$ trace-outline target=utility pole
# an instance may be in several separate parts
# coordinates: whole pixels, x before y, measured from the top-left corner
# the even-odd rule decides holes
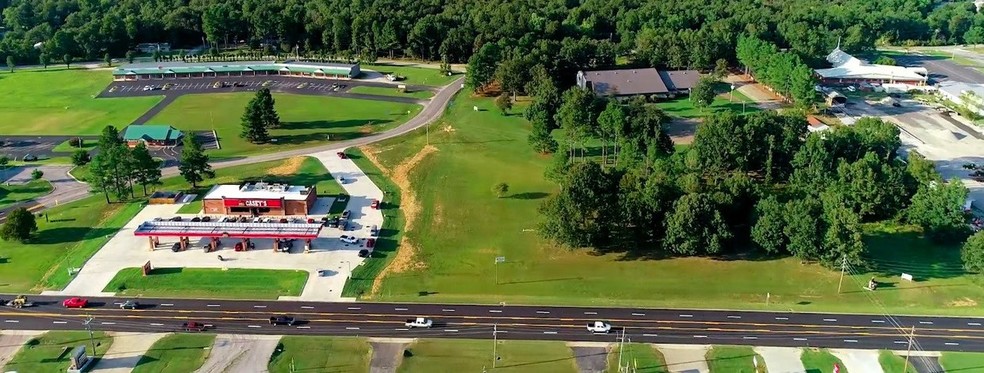
[[[625,338],[625,330],[623,327],[621,338],[619,344],[619,355],[618,370],[620,373],[623,372],[622,361],[623,350]]]
[[[90,316],[87,316],[87,318],[84,323],[84,325],[89,335],[92,351],[90,356],[96,356],[96,346],[94,340],[93,332],[91,328],[91,323],[94,319]]]
[[[843,280],[846,269],[846,257],[842,257],[842,268],[839,282],[838,287],[838,294],[842,293],[841,292]]]
[[[907,372],[908,371],[909,363],[909,358],[911,351],[915,331],[915,327],[913,326],[912,325],[911,331],[909,335],[907,348],[907,352],[905,358],[905,363],[904,367],[903,372]]]
[[[496,367],[496,363],[498,359],[497,352],[497,324],[494,324],[493,329],[493,355],[492,368],[495,369]]]

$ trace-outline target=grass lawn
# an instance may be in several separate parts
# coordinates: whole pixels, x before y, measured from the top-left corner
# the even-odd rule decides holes
[[[51,331],[28,341],[3,368],[3,371],[34,372],[65,372],[69,365],[68,355],[76,346],[85,345],[88,354],[92,354],[89,333],[81,331]],[[95,356],[103,356],[114,340],[99,330],[93,333],[96,345]],[[64,351],[65,346],[69,348],[68,353]]]
[[[706,354],[706,359],[711,373],[763,373],[767,371],[761,356],[757,358],[760,370],[756,371],[752,356],[757,356],[754,352],[752,347],[748,346],[713,346],[710,351]]]
[[[397,371],[409,373],[424,372],[434,372],[435,367],[439,367],[442,372],[481,372],[483,367],[492,370],[491,352],[493,341],[486,340],[422,339],[409,346],[410,356],[405,356],[403,362]],[[563,342],[547,341],[508,341],[499,341],[496,352],[501,358],[496,364],[495,372],[576,372],[576,365],[570,349]]]
[[[113,80],[109,71],[96,71],[77,69],[66,70],[60,67],[50,67],[46,70],[18,70],[13,73],[0,73],[0,97],[5,97],[0,103],[0,132],[9,135],[97,135],[105,125],[112,124],[121,127],[128,124],[159,102],[161,97],[109,98],[98,99],[93,98]]]
[[[450,76],[443,74],[437,69],[423,67],[405,66],[398,66],[386,64],[361,64],[363,70],[371,70],[379,72],[383,74],[394,74],[405,78],[401,83],[416,85],[443,86],[448,84],[461,76],[460,74],[454,74]]]
[[[296,372],[316,372],[329,373],[368,372],[371,355],[371,347],[365,338],[342,337],[285,336],[280,339],[280,345],[271,358],[268,367],[269,371],[274,373],[283,372],[294,372],[289,369],[292,363]]]
[[[905,361],[903,357],[896,355],[890,351],[884,350],[879,352],[879,362],[881,366],[886,373],[919,373],[913,366],[911,363],[905,371]],[[842,364],[841,369],[842,373],[846,371]]]
[[[432,91],[423,90],[404,92],[398,91],[396,87],[388,88],[383,87],[361,86],[356,86],[348,90],[352,93],[366,94],[386,96],[405,97],[409,97],[421,99],[427,99],[433,96]]]
[[[727,111],[739,113],[760,111],[754,102],[736,90],[733,98],[729,98],[731,94],[726,84],[718,84],[715,91],[720,92],[712,102],[711,106],[702,110],[696,108],[687,96],[659,102],[655,105],[671,116],[686,118],[694,118],[703,117],[712,113]],[[747,104],[743,108],[743,102]]]
[[[33,180],[25,184],[17,184],[0,186],[0,208],[16,203],[28,200],[45,195],[51,192],[53,188],[47,180],[39,179],[41,180]]]
[[[299,296],[308,277],[307,271],[250,269],[178,268],[156,268],[147,276],[143,276],[140,268],[123,268],[103,290],[109,292],[115,292],[119,295],[151,297],[213,298],[228,299],[267,299],[274,300],[281,296]]]
[[[634,367],[638,373],[668,373],[669,369],[666,365],[664,357],[653,345],[640,343],[628,343],[623,346],[622,366],[629,364],[629,367]],[[619,357],[617,345],[613,345],[608,357],[608,372],[618,372]]]
[[[282,127],[270,131],[271,142],[266,144],[252,144],[241,138],[241,117],[247,103],[255,95],[251,93],[222,93],[218,94],[184,95],[178,98],[152,119],[151,123],[168,124],[185,131],[210,131],[214,129],[218,135],[221,149],[207,151],[215,159],[327,144],[329,136],[332,141],[346,140],[393,128],[411,118],[421,109],[420,105],[345,98],[274,93],[276,108],[283,123]]]
[[[979,313],[978,304],[984,304],[982,279],[964,274],[956,246],[935,246],[915,232],[868,226],[865,238],[872,267],[845,279],[842,293],[837,294],[839,271],[789,258],[758,257],[753,260],[734,260],[696,257],[652,259],[631,252],[600,255],[587,250],[569,250],[540,239],[535,232],[542,200],[556,191],[556,186],[542,177],[550,156],[536,156],[527,144],[528,124],[519,114],[504,117],[495,110],[492,100],[457,96],[441,123],[431,126],[430,143],[437,150],[422,157],[403,179],[415,196],[413,206],[403,206],[415,216],[406,235],[411,254],[388,271],[377,292],[363,294],[364,298],[381,301],[507,303],[750,309],[883,313],[868,297],[874,297],[891,313],[968,315]],[[425,134],[417,132],[368,147],[384,169],[392,170],[425,148]],[[873,293],[860,289],[873,275],[888,288]],[[489,188],[500,182],[508,183],[510,191],[504,198],[495,198]],[[495,256],[507,257],[498,269],[499,285],[493,281]],[[913,273],[917,282],[898,283],[900,272]],[[473,112],[472,105],[485,109]],[[772,295],[766,306],[766,292]]]
[[[74,146],[70,146],[69,141],[65,141],[55,146],[52,150],[52,152],[59,153],[73,153],[81,148]],[[83,140],[83,143],[81,149],[90,150],[94,150],[97,146],[97,140]]]
[[[200,368],[208,356],[208,352],[214,341],[216,335],[208,334],[186,334],[180,333],[165,336],[154,343],[151,347],[140,359],[132,371],[134,373],[181,373],[192,372]]]
[[[849,372],[840,360],[825,349],[809,348],[804,348],[801,357],[801,361],[808,372],[815,373],[832,373],[834,364],[840,365],[840,372],[845,373]],[[887,370],[887,372],[894,372],[896,371]],[[880,356],[880,362],[883,357]]]
[[[984,353],[949,352],[943,352],[939,362],[946,372],[972,373],[984,373]]]

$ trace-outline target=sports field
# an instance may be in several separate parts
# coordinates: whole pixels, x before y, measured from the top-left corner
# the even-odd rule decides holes
[[[270,131],[271,142],[266,144],[252,144],[241,138],[241,117],[247,104],[254,93],[223,93],[214,94],[185,95],[178,98],[152,119],[150,123],[167,124],[185,131],[208,131],[215,130],[218,135],[221,149],[209,150],[209,155],[215,159],[320,145],[332,141],[346,140],[393,128],[411,118],[421,109],[420,105],[356,99],[273,93],[283,126]]]
[[[365,152],[380,164],[390,179],[413,193],[402,193],[401,208],[411,227],[403,234],[407,238],[377,289],[362,295],[374,300],[401,301],[602,305],[861,312],[883,312],[880,304],[893,313],[976,314],[984,296],[980,278],[963,273],[957,248],[933,245],[910,228],[890,226],[870,226],[865,240],[870,254],[871,268],[852,268],[838,294],[839,272],[792,258],[747,257],[646,259],[629,251],[602,255],[586,250],[572,250],[544,241],[536,234],[539,204],[557,188],[542,176],[550,157],[535,155],[527,144],[528,125],[520,115],[502,116],[489,100],[458,96],[443,121],[430,127],[430,148],[426,151],[423,131],[370,146]],[[510,185],[506,197],[497,199],[489,189],[501,181]],[[874,275],[886,287],[872,293],[861,288]],[[901,272],[914,274],[916,282],[899,282]],[[496,269],[494,260],[498,255],[506,258]],[[485,110],[473,112],[473,104]]]
[[[62,67],[50,67],[46,70],[18,70],[14,73],[4,72],[0,75],[0,104],[0,133],[8,135],[97,135],[105,125],[112,124],[121,127],[131,122],[160,101],[160,97],[115,98],[99,99],[94,98],[113,79],[108,71],[74,69],[67,70]]]

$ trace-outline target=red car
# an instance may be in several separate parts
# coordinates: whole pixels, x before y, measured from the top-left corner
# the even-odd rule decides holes
[[[370,206],[372,209],[379,209],[380,203],[380,202],[381,201],[373,199]]]
[[[191,332],[193,331],[202,332],[206,330],[206,325],[199,322],[190,321],[182,323],[182,330],[185,331]]]
[[[345,153],[343,152],[337,152],[336,155],[341,159],[346,159],[347,157]]]
[[[369,238],[366,240],[365,247],[368,248],[373,248],[375,243],[375,239],[373,238]]]
[[[62,305],[66,308],[83,308],[87,306],[87,300],[83,298],[73,297],[74,298],[69,298],[63,301]]]

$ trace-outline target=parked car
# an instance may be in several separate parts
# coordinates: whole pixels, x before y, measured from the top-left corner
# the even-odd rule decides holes
[[[326,226],[332,228],[337,228],[339,225],[339,218],[337,217],[333,217],[330,219],[328,219],[325,223]]]
[[[83,308],[87,306],[87,300],[83,298],[77,297],[73,297],[67,299],[63,301],[62,305],[66,308]]]
[[[341,218],[344,219],[348,219],[351,214],[351,211],[349,210],[344,210],[341,215]]]
[[[337,152],[336,155],[341,159],[347,159],[347,155],[343,152]]]
[[[209,222],[211,221],[211,217],[209,216],[203,216],[201,219],[202,222]]]
[[[177,252],[181,251],[181,248],[180,243],[174,243],[173,245],[172,243],[171,251],[173,252]]]
[[[409,328],[430,328],[433,324],[433,320],[422,317],[418,317],[413,319],[406,319],[405,326]]]
[[[220,82],[215,82],[212,87],[215,89],[223,87],[223,84]]]
[[[244,247],[242,242],[237,242],[234,247],[234,251],[238,252],[243,251]]]
[[[263,87],[267,87],[271,85],[273,82],[269,80],[265,81],[264,81],[261,86]]]
[[[180,216],[176,216],[171,218],[168,220],[174,222],[178,222],[182,221],[182,218]]]
[[[373,200],[372,201],[370,207],[373,209],[379,209],[380,205],[380,201],[375,199]]]
[[[191,219],[191,222],[201,222],[201,218],[196,216]]]
[[[191,331],[202,332],[206,330],[206,325],[202,323],[193,321],[188,321],[190,322],[184,322],[182,325],[182,330],[185,331]]]
[[[244,216],[240,216],[242,217],[239,217],[238,222],[240,222],[244,223],[248,221],[249,220],[248,217]]]
[[[289,223],[289,220],[286,218],[282,218],[278,221],[281,223]]]
[[[244,87],[245,85],[245,83],[241,82],[236,82],[232,85],[234,85],[234,87]]]
[[[122,310],[123,309],[127,309],[134,310],[140,308],[140,304],[136,301],[132,300],[128,300],[119,305]]]
[[[370,234],[373,238],[374,237],[378,236],[379,232],[378,227],[375,225],[373,225],[370,229]]]
[[[315,223],[315,219],[311,218],[308,218],[307,221],[308,224],[313,224]]]
[[[294,317],[283,315],[278,316],[273,316],[269,318],[270,325],[282,325],[293,326],[296,321]]]
[[[341,241],[349,244],[353,244],[357,243],[359,239],[353,236],[343,235],[341,235],[340,238]]]
[[[153,89],[150,85],[145,85],[142,89],[142,91],[149,91]]]
[[[601,321],[593,321],[595,322],[588,323],[586,327],[589,332],[596,333],[602,333],[607,334],[611,330],[611,326],[609,323]]]
[[[24,161],[37,161],[38,159],[39,158],[35,155],[31,154],[25,154],[22,159]]]
[[[299,84],[296,88],[298,89],[302,89],[306,87],[307,85],[307,83],[303,83]]]
[[[365,249],[361,249],[360,251],[359,249],[358,256],[361,258],[368,258],[371,254],[370,250]]]
[[[373,248],[375,244],[375,239],[373,238],[368,238],[366,241],[365,247],[368,248]]]

